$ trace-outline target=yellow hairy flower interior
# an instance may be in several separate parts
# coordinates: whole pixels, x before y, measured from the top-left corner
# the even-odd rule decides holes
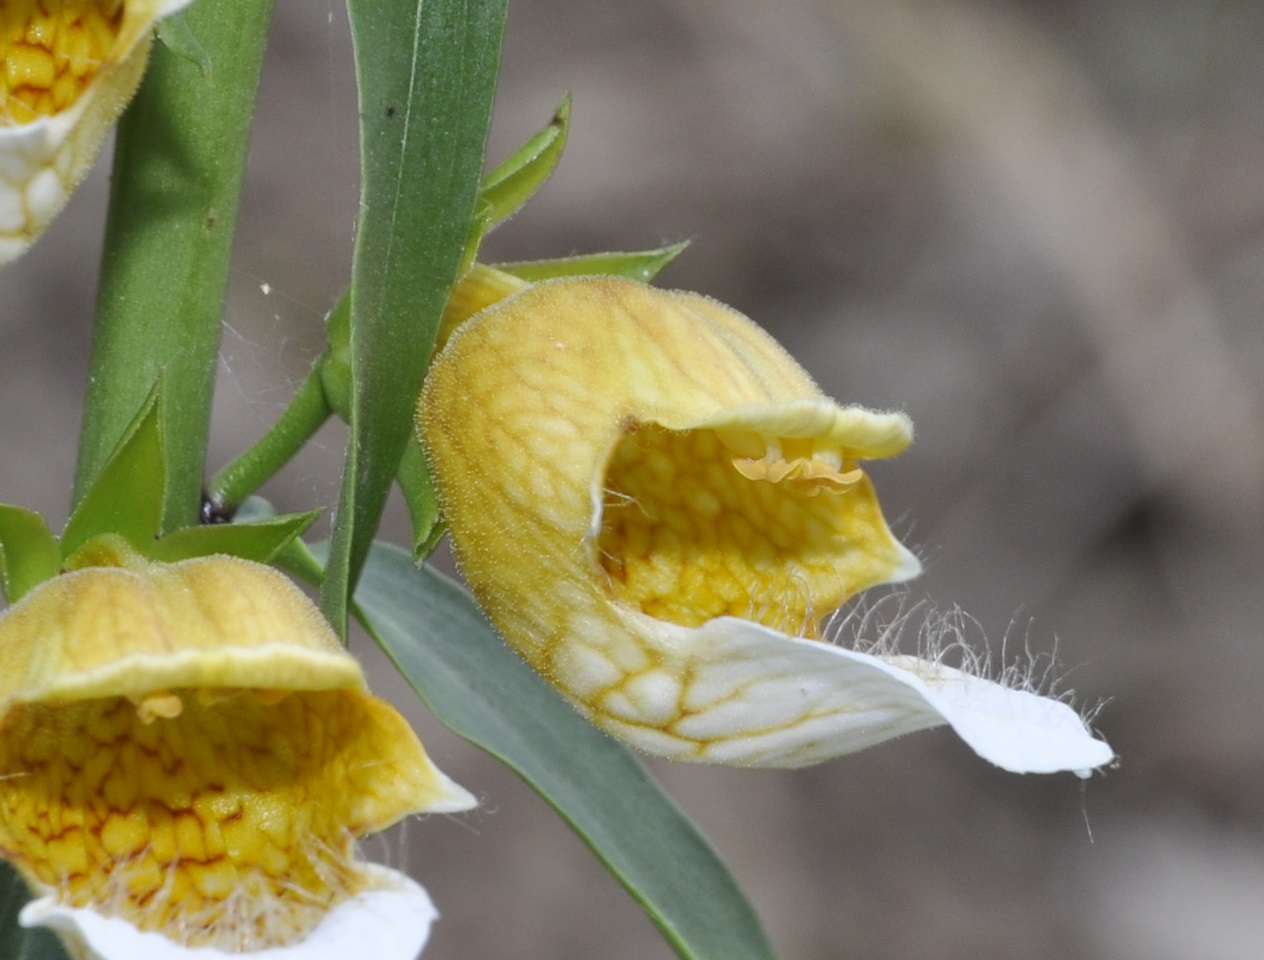
[[[0,6],[0,64],[4,65],[0,81],[0,125],[29,123],[40,116],[52,115],[67,109],[76,101],[109,56],[122,26],[125,0],[5,0]]]
[[[856,590],[886,576],[890,568],[874,571],[874,558],[891,552],[881,537],[884,527],[862,471],[843,452],[809,439],[765,437],[753,431],[700,429],[672,431],[653,424],[633,424],[616,446],[606,468],[598,557],[617,598],[651,616],[689,627],[723,615],[738,616],[796,636],[819,637],[822,620]]]
[[[351,857],[354,838],[366,825],[353,822],[352,798],[370,782],[374,758],[390,754],[367,708],[375,703],[367,693],[348,690],[292,693],[248,690],[174,691],[154,693],[137,702],[119,697],[54,704],[17,704],[6,716],[0,742],[0,853],[57,893],[63,902],[125,919],[143,930],[157,930],[192,947],[211,946],[227,951],[251,951],[292,942],[311,930],[328,910],[365,886]]]

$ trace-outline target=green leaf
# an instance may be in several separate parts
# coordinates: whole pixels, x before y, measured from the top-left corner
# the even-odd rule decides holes
[[[568,134],[571,101],[568,93],[559,105],[550,123],[531,137],[511,156],[486,175],[479,191],[480,210],[486,219],[485,231],[506,220],[519,210],[550,177],[560,159]]]
[[[645,909],[680,956],[697,960],[770,960],[773,955],[759,921],[722,861],[680,810],[664,794],[627,749],[589,724],[502,642],[465,590],[432,569],[415,567],[408,555],[397,548],[377,543],[371,554],[355,596],[367,627],[428,706],[450,728],[506,763],[552,805]]]
[[[166,481],[162,431],[163,383],[154,386],[140,412],[124,434],[118,447],[80,500],[66,526],[61,539],[61,557],[67,557],[88,540],[103,533],[118,533],[142,552],[157,535],[160,527]]]
[[[608,252],[556,259],[495,264],[497,268],[529,282],[535,282],[561,276],[612,275],[648,283],[666,266],[688,247],[688,241],[652,250],[633,252]]]
[[[9,604],[15,603],[34,586],[57,575],[60,569],[60,555],[57,540],[40,514],[17,506],[0,504],[0,586]]]
[[[446,531],[446,525],[441,518],[435,484],[426,459],[419,442],[414,435],[406,446],[397,477],[410,517],[412,529],[412,551],[414,560],[420,561],[433,552]]]
[[[18,925],[17,913],[32,897],[31,891],[16,870],[7,862],[0,860],[0,956],[7,960],[68,960],[68,956],[55,935],[46,929],[29,930]]]
[[[473,218],[498,67],[506,0],[348,0],[359,89],[362,175],[361,214],[354,252],[350,298],[352,392],[348,455],[334,527],[330,563],[321,593],[322,609],[338,631],[345,634],[347,602],[373,538],[412,429],[413,409],[433,347],[442,311],[460,264]]]
[[[226,554],[262,563],[269,563],[320,516],[320,510],[299,514],[291,514],[254,522],[208,525],[184,528],[173,532],[155,543],[143,552],[151,559],[166,562],[176,562],[193,557]]]

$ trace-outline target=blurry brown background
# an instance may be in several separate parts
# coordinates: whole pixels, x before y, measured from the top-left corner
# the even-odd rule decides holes
[[[911,453],[873,468],[894,525],[928,561],[914,594],[969,610],[995,645],[1006,635],[1058,655],[1084,702],[1110,698],[1097,723],[1121,756],[1120,767],[1090,781],[1003,775],[939,731],[801,772],[777,773],[652,766],[733,866],[786,960],[835,958],[1213,960],[1264,956],[1264,551],[1264,325],[1264,5],[1246,0],[955,2],[657,0],[643,3],[514,0],[490,157],[497,160],[547,119],[564,89],[575,92],[573,137],[557,176],[533,205],[494,237],[487,252],[504,260],[694,240],[661,282],[714,294],[764,323],[839,400],[908,410],[919,432]],[[344,8],[336,0],[281,0],[256,130],[227,319],[211,459],[218,466],[271,423],[322,342],[322,316],[346,281],[357,206],[355,103]],[[412,823],[368,852],[408,863],[444,911],[427,957],[653,960],[671,955],[648,921],[553,815],[508,772],[441,729],[391,677],[382,686],[410,709],[439,763],[484,800],[477,813]],[[0,280],[0,497],[65,519],[105,198],[104,163],[44,240]],[[283,510],[331,504],[344,435],[336,428],[267,491]],[[393,507],[388,536],[404,538],[401,512]]]

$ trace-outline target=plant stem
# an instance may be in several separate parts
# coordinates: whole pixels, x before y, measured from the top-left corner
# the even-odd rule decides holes
[[[326,399],[319,367],[314,367],[301,384],[284,412],[262,438],[214,475],[207,486],[207,498],[213,507],[232,511],[282,468],[303,446],[330,417],[332,410]]]
[[[273,0],[200,0],[185,12],[187,26],[210,57],[208,70],[156,43],[143,85],[119,126],[112,180],[111,197],[74,497],[77,503],[101,469],[160,375],[164,378],[163,432],[167,479],[162,525],[164,532],[197,522],[222,308],[252,114]]]

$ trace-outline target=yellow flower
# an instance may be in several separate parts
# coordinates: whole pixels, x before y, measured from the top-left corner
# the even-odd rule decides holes
[[[140,84],[157,20],[187,5],[192,0],[3,0],[0,11],[0,266],[17,258],[51,222],[90,167],[107,132]]]
[[[915,657],[859,653],[822,640],[828,617],[861,589],[915,577],[920,563],[891,535],[861,461],[900,453],[912,440],[906,416],[835,404],[777,344],[744,316],[710,299],[611,278],[578,278],[540,283],[483,310],[457,329],[432,366],[419,406],[419,429],[432,461],[458,561],[475,595],[505,639],[598,725],[642,750],[682,760],[763,766],[797,766],[856,750],[912,730],[948,723],[985,758],[1015,771],[1090,770],[1113,756],[1068,706]]]
[[[205,959],[259,951],[260,958],[360,956],[414,960],[436,915],[424,890],[401,874],[357,860],[354,841],[413,813],[466,809],[474,800],[433,766],[403,717],[368,692],[359,665],[339,644],[311,602],[285,578],[264,565],[217,555],[164,566],[129,555],[119,567],[91,567],[59,576],[26,595],[0,622],[0,853],[16,865],[40,897],[22,910],[22,923],[56,928],[77,956],[117,960]]]

